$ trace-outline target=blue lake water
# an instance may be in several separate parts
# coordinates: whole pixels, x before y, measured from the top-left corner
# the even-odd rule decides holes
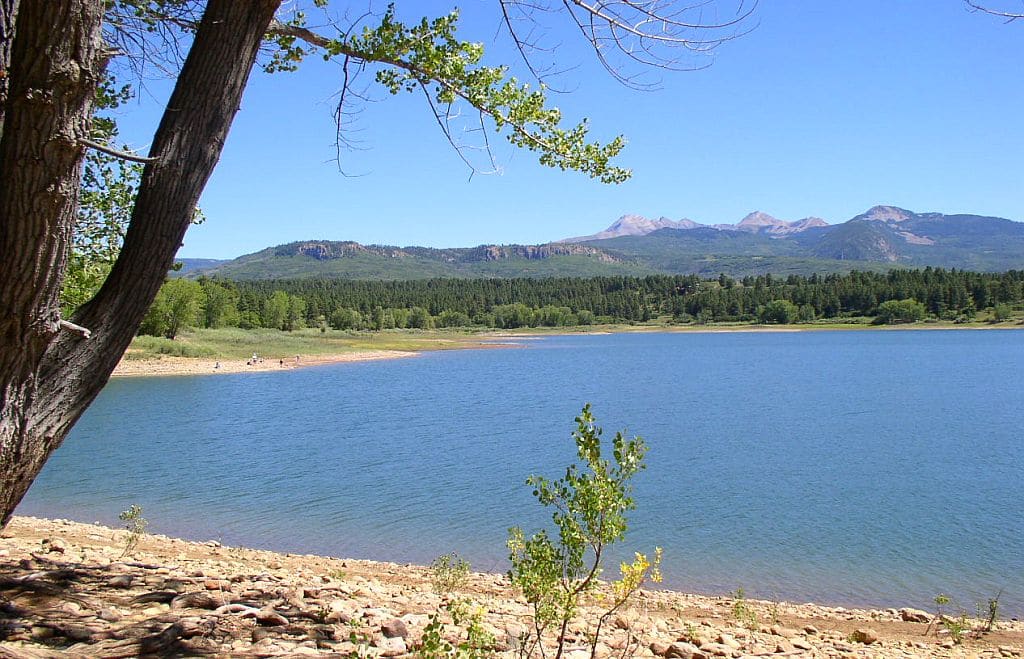
[[[505,531],[514,524],[536,529],[549,519],[523,482],[531,472],[558,478],[575,455],[570,435],[575,414],[589,400],[607,436],[622,428],[646,438],[649,468],[637,478],[637,509],[624,552],[664,546],[666,586],[694,592],[724,593],[742,586],[749,596],[850,605],[929,606],[937,592],[951,593],[967,610],[1000,590],[1006,614],[1024,615],[1024,433],[1024,331],[934,331],[632,334],[524,338],[520,349],[436,352],[410,359],[314,367],[279,373],[113,379],[48,464],[17,512],[117,524],[117,512],[139,502],[155,532],[281,550],[424,564],[454,549],[480,570],[506,570]]]

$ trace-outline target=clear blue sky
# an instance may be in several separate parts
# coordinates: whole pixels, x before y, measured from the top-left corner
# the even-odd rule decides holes
[[[788,220],[814,215],[839,223],[876,204],[891,204],[918,211],[965,212],[1024,219],[1024,22],[1008,24],[968,11],[960,0],[761,0],[755,31],[721,47],[707,70],[663,74],[661,91],[640,92],[625,88],[606,75],[571,29],[548,34],[562,65],[577,66],[559,80],[573,91],[552,98],[570,120],[590,117],[594,136],[604,141],[622,132],[630,141],[619,162],[635,170],[632,181],[609,187],[582,176],[541,167],[532,154],[498,146],[503,175],[473,177],[444,139],[418,95],[379,98],[365,105],[356,125],[362,150],[344,153],[345,177],[333,162],[333,96],[340,86],[338,67],[312,58],[298,73],[253,76],[221,160],[201,202],[208,222],[189,231],[179,257],[231,258],[276,244],[305,239],[354,240],[365,243],[438,246],[470,246],[485,243],[536,243],[600,231],[625,212],[712,223],[735,222],[754,209]],[[464,37],[492,46],[489,64],[512,58],[507,42],[493,42],[499,23],[494,0],[464,0]],[[156,122],[155,107],[162,85],[156,82],[121,117],[123,136],[144,149]],[[405,7],[436,16],[452,7],[432,0]]]

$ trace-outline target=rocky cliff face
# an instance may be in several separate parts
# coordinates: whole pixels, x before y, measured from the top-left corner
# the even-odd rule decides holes
[[[530,260],[546,259],[555,256],[565,256],[578,255],[594,257],[603,262],[619,262],[616,258],[597,248],[575,244],[549,243],[551,244],[537,245],[484,246],[475,249],[482,251],[481,260],[494,261],[513,258],[522,258]]]
[[[418,247],[400,248],[391,246],[365,245],[351,241],[304,241],[280,246],[274,249],[274,256],[305,256],[321,261],[326,261],[356,256],[362,254],[396,258],[420,257],[452,263],[466,263],[512,259],[540,260],[558,256],[569,256],[576,255],[592,257],[606,263],[614,263],[620,260],[598,248],[578,244],[554,243],[539,245],[483,245],[472,248],[459,248],[437,249]]]
[[[381,246],[365,246],[353,241],[305,241],[279,246],[274,251],[274,256],[307,256],[322,261],[354,256],[361,253],[373,254],[395,258],[410,256],[405,252],[397,247]]]

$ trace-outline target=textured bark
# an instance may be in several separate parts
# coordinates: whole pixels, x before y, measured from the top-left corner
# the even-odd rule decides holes
[[[80,2],[41,0],[25,0],[20,3],[10,55],[9,84],[0,149],[0,339],[0,523],[5,525],[15,505],[60,439],[38,429],[34,411],[40,403],[41,365],[45,352],[59,331],[59,292],[76,212],[83,151],[76,140],[86,135],[97,81],[96,70],[103,1]]]
[[[93,331],[91,340],[71,332],[56,332],[57,297],[64,261],[56,258],[39,265],[38,273],[53,303],[41,306],[31,299],[18,299],[9,318],[0,322],[0,384],[5,388],[0,408],[0,526],[5,524],[45,461],[102,388],[130,342],[173,261],[201,193],[218,160],[263,38],[280,0],[210,0],[149,152],[156,160],[146,166],[120,257],[97,296],[77,312],[72,321]],[[5,259],[0,271],[39,259],[32,232],[19,228],[0,242]],[[72,219],[37,237],[43,250],[57,250],[66,257],[66,243]],[[38,325],[29,350],[7,350],[7,338],[23,334],[30,321]],[[20,187],[8,186],[7,159],[0,150],[3,187],[22,192]],[[0,301],[7,303],[8,284],[5,276],[0,282]],[[18,129],[18,138],[26,137],[50,133]],[[15,370],[4,355],[20,352]],[[74,191],[57,195],[61,199],[74,198]],[[21,13],[35,0],[22,0]],[[57,234],[62,236],[57,247],[51,244]],[[21,17],[16,42],[21,39]],[[77,186],[76,175],[68,179]]]
[[[3,129],[4,110],[8,95],[10,59],[15,29],[15,22],[19,0],[0,0],[0,139],[2,139]]]

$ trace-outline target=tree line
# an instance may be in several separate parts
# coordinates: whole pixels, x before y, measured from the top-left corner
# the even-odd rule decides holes
[[[931,317],[957,321],[970,320],[978,312],[992,307],[995,317],[1006,316],[1012,307],[1024,304],[1024,271],[981,273],[928,267],[922,270],[893,270],[887,273],[853,272],[846,274],[776,277],[769,274],[734,279],[723,274],[716,279],[702,279],[694,275],[671,276],[522,279],[442,279],[399,281],[362,281],[315,279],[252,281],[170,279],[160,291],[141,328],[140,332],[173,337],[183,326],[293,329],[316,327],[350,330],[378,330],[395,328],[476,327],[502,328],[571,326],[615,322],[645,322],[656,318],[679,323],[738,322],[797,323],[848,317],[875,317],[879,323],[912,322]]]

